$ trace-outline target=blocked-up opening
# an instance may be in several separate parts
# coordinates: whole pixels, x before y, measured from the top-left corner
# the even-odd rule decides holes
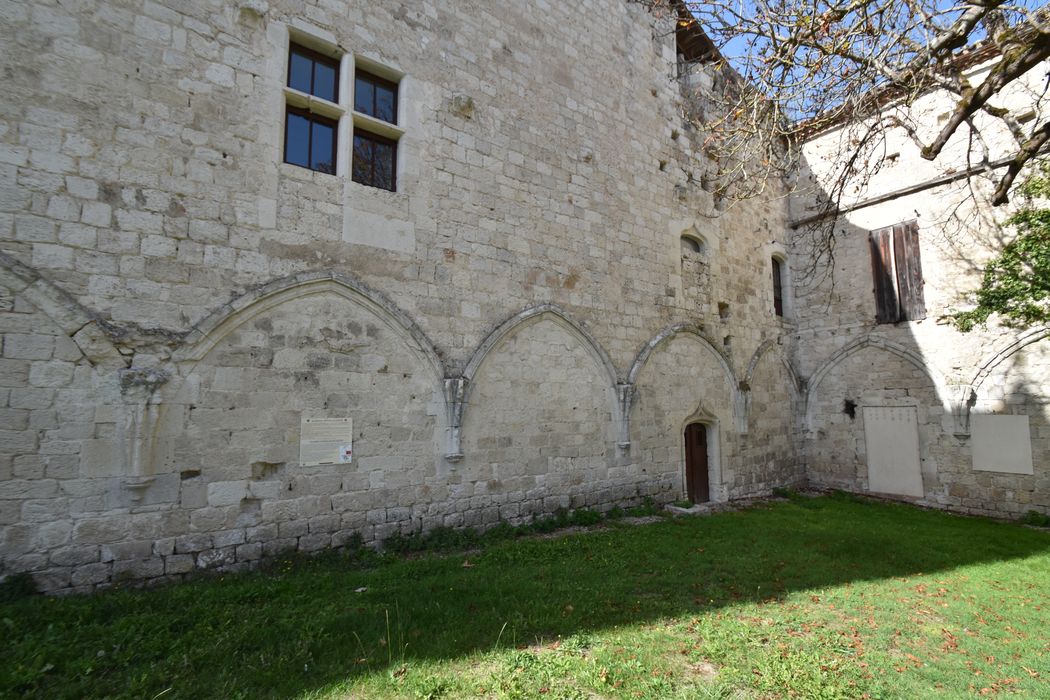
[[[684,235],[680,239],[681,252],[684,255],[691,253],[701,255],[705,253],[705,247],[702,241],[695,237]]]

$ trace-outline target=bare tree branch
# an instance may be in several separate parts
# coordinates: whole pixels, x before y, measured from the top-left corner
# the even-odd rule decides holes
[[[1016,178],[1024,166],[1043,150],[1050,138],[1050,122],[1045,122],[1026,143],[1022,144],[1016,155],[1007,168],[1006,172],[1001,179],[992,197],[992,203],[997,206],[1008,202],[1008,193]]]

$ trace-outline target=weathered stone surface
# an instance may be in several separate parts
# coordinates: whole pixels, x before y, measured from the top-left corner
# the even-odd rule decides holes
[[[113,562],[111,579],[113,582],[134,581],[156,578],[164,574],[164,559],[157,557],[148,559]]]
[[[1023,479],[973,475],[930,374],[975,374],[996,332],[968,344],[931,322],[872,328],[866,284],[836,290],[831,308],[789,294],[785,319],[774,315],[769,255],[783,255],[788,270],[805,267],[789,244],[786,207],[774,182],[767,198],[721,210],[712,196],[704,130],[683,126],[683,84],[712,90],[715,76],[701,65],[679,83],[673,30],[656,25],[641,2],[516,3],[488,15],[466,2],[439,3],[407,34],[381,8],[339,1],[266,13],[264,30],[197,0],[162,10],[89,0],[5,15],[0,37],[17,63],[4,85],[7,109],[0,131],[0,553],[4,566],[52,572],[40,580],[57,589],[88,590],[117,580],[178,578],[197,568],[245,569],[263,557],[438,527],[484,527],[568,507],[599,509],[684,497],[683,430],[691,420],[708,425],[711,492],[716,501],[754,495],[806,481],[864,491],[863,427],[842,412],[843,403],[912,402],[920,415],[926,503],[1001,515],[1050,506],[1047,344],[1030,343],[1011,363],[998,363],[973,385],[980,407],[1030,415],[1036,473]],[[340,51],[389,58],[404,75],[396,193],[351,182],[349,144],[339,143],[335,175],[281,163],[289,24]],[[299,440],[302,418],[353,418],[353,462],[302,465]],[[851,282],[870,274],[865,231],[893,212],[891,205],[844,235],[836,253]],[[932,254],[926,274],[930,309],[948,306],[953,266]],[[870,335],[915,351],[919,365],[881,347],[848,348]],[[535,27],[503,42],[507,26]],[[169,380],[131,384],[119,378],[150,376]],[[128,56],[152,69],[129,73]],[[68,55],[91,56],[70,70]],[[117,31],[122,45],[99,40]]]

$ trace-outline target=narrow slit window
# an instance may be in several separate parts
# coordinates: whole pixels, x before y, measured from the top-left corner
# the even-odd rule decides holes
[[[783,267],[781,261],[776,258],[772,258],[773,297],[775,314],[779,317],[784,317],[783,288]]]

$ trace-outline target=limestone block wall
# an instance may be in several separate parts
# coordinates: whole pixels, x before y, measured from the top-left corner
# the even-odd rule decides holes
[[[641,368],[637,378],[637,405],[632,426],[641,449],[640,457],[645,469],[652,471],[655,477],[670,484],[670,492],[685,493],[684,453],[683,432],[687,424],[697,421],[708,426],[708,462],[712,500],[722,500],[742,494],[733,488],[735,468],[739,461],[738,434],[734,402],[734,378],[723,357],[707,340],[687,328],[657,347]]]
[[[617,466],[613,416],[616,405],[613,381],[579,336],[561,324],[556,316],[546,315],[513,329],[481,362],[467,399],[463,442],[464,460],[453,468],[456,490],[465,498],[479,498],[489,505],[481,520],[468,516],[464,522],[471,525],[526,521],[532,516],[560,508],[605,507],[611,504],[638,500],[639,489],[649,489],[648,480]]]
[[[750,388],[747,411],[747,434],[740,436],[740,457],[732,475],[731,492],[741,494],[764,493],[773,489],[802,485],[812,477],[804,470],[800,442],[794,439],[797,416],[801,415],[803,405],[801,390],[793,365],[783,346],[771,341],[759,348],[753,358],[745,381]]]
[[[938,456],[945,448],[939,441],[948,441],[950,432],[943,427],[944,411],[935,386],[923,370],[908,360],[876,346],[865,346],[844,357],[820,378],[819,384],[811,387],[806,425],[813,436],[814,443],[808,454],[807,474],[811,482],[827,487],[868,491],[868,462],[866,452],[864,413],[865,407],[906,406],[915,408],[919,430],[919,448],[924,488],[932,500],[941,488]]]
[[[719,499],[767,492],[779,478],[799,478],[798,449],[743,440],[753,410],[757,435],[795,425],[784,382],[759,349],[776,342],[780,358],[793,355],[795,319],[774,317],[768,254],[784,233],[782,199],[721,208],[704,189],[703,133],[685,123],[672,28],[654,20],[642,4],[618,0],[490,6],[464,0],[402,8],[352,2],[91,1],[74,6],[45,2],[9,6],[0,25],[0,56],[9,69],[0,117],[0,297],[5,425],[0,443],[0,575],[30,570],[48,591],[84,591],[119,581],[184,577],[197,569],[245,569],[273,551],[337,546],[354,532],[375,543],[398,531],[521,520],[562,506],[600,508],[682,498],[681,423],[701,404],[719,419],[724,454]],[[342,117],[337,173],[312,172],[283,162],[288,47],[295,39],[339,55],[346,87],[358,61],[400,74],[398,192],[360,186],[348,176],[350,116]],[[305,467],[298,456],[301,419],[310,417],[354,419],[354,463]],[[688,385],[655,374],[670,337],[686,326],[711,349],[687,359]],[[683,264],[682,233],[702,238],[705,252]]]

